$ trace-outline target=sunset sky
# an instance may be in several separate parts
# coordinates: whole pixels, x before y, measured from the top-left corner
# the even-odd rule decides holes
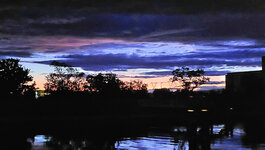
[[[256,70],[261,70],[261,56],[265,55],[265,13],[258,8],[256,10],[249,7],[249,10],[242,9],[244,3],[239,8],[232,6],[227,10],[220,6],[201,6],[195,7],[195,3],[189,10],[185,4],[183,4],[176,8],[172,6],[169,1],[160,7],[160,3],[147,7],[151,3],[143,4],[138,4],[140,9],[135,9],[123,8],[124,3],[120,6],[116,3],[110,6],[99,2],[90,7],[80,5],[69,7],[68,4],[61,5],[62,1],[56,0],[59,2],[52,5],[45,6],[30,3],[24,4],[14,4],[7,1],[4,5],[0,6],[0,58],[19,58],[22,65],[31,70],[30,74],[33,75],[38,87],[42,89],[45,81],[45,76],[54,70],[47,64],[54,60],[65,62],[75,67],[88,74],[102,72],[106,71],[118,74],[120,79],[125,80],[139,79],[149,84],[149,89],[152,88],[151,84],[158,83],[155,88],[173,86],[166,83],[171,76],[171,73],[175,68],[185,66],[194,69],[204,69],[207,76],[211,76],[211,82],[202,89],[209,89],[224,88],[224,75],[229,72]],[[217,11],[206,11],[210,8],[219,10]]]

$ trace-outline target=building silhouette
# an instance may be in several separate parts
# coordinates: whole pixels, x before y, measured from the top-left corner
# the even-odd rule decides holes
[[[262,56],[262,70],[256,71],[238,72],[228,73],[226,76],[226,88],[229,92],[245,94],[253,93],[256,94],[261,94],[265,92],[265,56]]]

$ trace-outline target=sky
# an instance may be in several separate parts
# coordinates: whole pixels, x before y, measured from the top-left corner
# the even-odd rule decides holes
[[[22,65],[31,70],[30,74],[34,77],[38,88],[43,89],[46,74],[53,72],[53,68],[49,66],[50,62],[55,60],[69,64],[88,74],[109,72],[116,73],[120,79],[127,81],[137,79],[149,84],[148,89],[174,87],[175,85],[169,82],[172,70],[184,66],[193,69],[205,69],[206,75],[211,78],[211,82],[201,88],[201,90],[225,88],[225,74],[231,72],[261,70],[261,56],[265,55],[265,20],[264,1],[256,0],[250,2],[250,0],[236,1],[226,0],[221,2],[215,1],[190,1],[190,3],[183,1],[160,0],[151,1],[147,0],[139,1],[92,1],[88,2],[81,0],[75,1],[71,0],[67,1],[58,0],[50,1],[37,0],[21,1],[12,0],[10,1],[3,1],[0,7],[0,59],[11,58],[19,58]]]

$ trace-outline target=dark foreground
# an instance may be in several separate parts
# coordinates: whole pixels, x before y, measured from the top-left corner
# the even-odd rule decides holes
[[[0,149],[17,149],[24,150],[36,149],[63,150],[100,150],[123,149],[188,149],[195,150],[200,149],[205,150],[212,149],[238,149],[251,148],[262,149],[265,142],[265,126],[264,97],[236,96],[219,93],[207,93],[177,94],[169,96],[161,94],[151,97],[118,97],[120,98],[95,95],[88,96],[83,93],[75,94],[62,94],[55,96],[47,96],[42,99],[35,100],[25,99],[8,99],[0,104],[0,121],[1,145]],[[215,145],[219,143],[219,148]]]
[[[102,150],[121,149],[207,149],[250,149],[254,148],[259,149],[265,148],[261,146],[265,143],[265,121],[263,113],[239,113],[235,112],[217,113],[206,112],[202,113],[183,113],[167,114],[123,115],[106,115],[75,117],[77,116],[55,116],[51,117],[45,116],[11,117],[1,117],[1,147],[5,149],[49,149],[53,150],[76,149]]]

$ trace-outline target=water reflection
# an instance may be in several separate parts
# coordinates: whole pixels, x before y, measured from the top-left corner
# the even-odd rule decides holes
[[[39,137],[43,137],[43,139],[38,141],[42,141],[41,145],[40,143],[33,142],[32,145],[32,150],[39,150],[37,149],[46,150],[115,150],[115,144],[116,140],[110,139],[93,139],[75,138],[77,139],[61,138],[59,139],[55,137],[53,137],[47,141],[47,136],[40,136],[39,134]]]
[[[142,149],[147,150],[152,149],[152,150],[156,149],[160,150],[165,149],[174,150],[172,149],[177,149],[179,143],[174,142],[174,138],[166,136],[150,136],[148,137],[141,137],[137,139],[129,139],[131,138],[124,139],[121,141],[116,142],[115,147],[115,148],[120,149],[130,149],[135,150]],[[185,147],[188,148],[188,146],[186,143]]]
[[[144,133],[139,134],[139,136],[136,135],[124,134],[121,136],[102,135],[98,136],[61,136],[52,136],[36,135],[32,141],[32,150],[42,149],[45,150],[105,150],[122,150],[126,149],[135,150],[141,149],[148,150],[155,150],[153,149],[162,150],[185,150],[189,149],[194,150],[221,149],[261,149],[265,148],[264,143],[265,143],[264,138],[264,126],[255,127],[248,124],[240,125],[230,124],[216,124],[215,125],[205,124],[201,125],[191,124],[188,126],[178,126],[156,127],[151,127]],[[261,132],[259,133],[257,137],[257,132]]]

